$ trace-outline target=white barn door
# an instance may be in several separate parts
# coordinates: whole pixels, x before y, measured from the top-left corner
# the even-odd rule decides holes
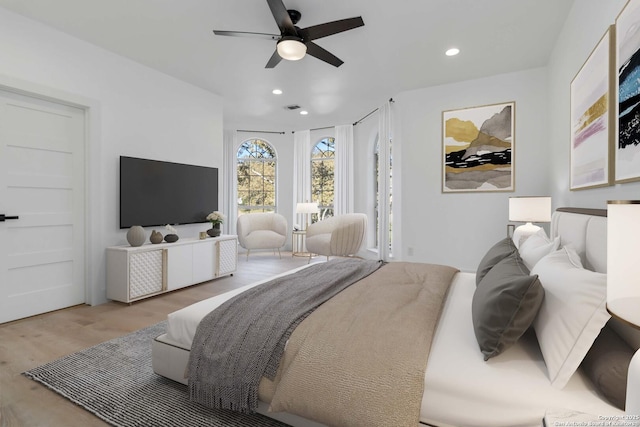
[[[39,99],[0,90],[0,323],[14,320],[83,303],[85,302],[84,232],[85,204],[84,141],[85,137],[84,110]]]

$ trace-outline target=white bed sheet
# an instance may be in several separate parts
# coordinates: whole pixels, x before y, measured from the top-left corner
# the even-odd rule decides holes
[[[545,365],[534,334],[527,334],[513,346],[500,355],[485,362],[474,335],[471,313],[471,304],[475,287],[475,273],[460,273],[455,276],[433,343],[425,375],[425,388],[421,409],[422,421],[438,425],[513,427],[522,426],[540,426],[546,409],[570,409],[597,415],[611,415],[624,413],[599,397],[586,377],[580,370],[573,376],[567,386],[561,390],[552,387],[548,378]]]
[[[198,325],[203,317],[226,301],[248,289],[276,278],[290,274],[308,267],[312,264],[299,267],[269,278],[249,284],[231,291],[229,291],[214,297],[206,299],[169,314],[167,319],[168,323],[166,335],[165,339],[170,343],[185,349],[190,349]]]
[[[425,388],[421,409],[421,422],[438,426],[499,427],[540,426],[546,409],[571,409],[598,415],[611,415],[624,413],[599,397],[586,377],[579,370],[564,389],[558,390],[551,386],[537,342],[533,334],[527,335],[502,354],[485,362],[474,335],[471,317],[471,303],[475,286],[475,273],[457,273],[452,283],[431,349],[425,376]],[[186,349],[190,348],[198,324],[204,316],[230,298],[254,286],[266,282],[269,278],[202,301],[172,313],[168,317],[167,335],[162,337],[163,342]],[[280,276],[305,268],[306,266],[281,274]]]

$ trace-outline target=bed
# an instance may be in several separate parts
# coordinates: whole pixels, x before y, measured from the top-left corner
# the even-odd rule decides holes
[[[480,351],[476,325],[478,312],[473,309],[480,284],[476,283],[481,268],[476,273],[456,272],[443,302],[424,372],[423,391],[419,407],[419,424],[438,426],[540,426],[546,410],[572,410],[601,415],[619,415],[625,413],[607,399],[585,370],[577,368],[608,318],[599,305],[597,314],[589,314],[589,327],[583,327],[575,343],[567,350],[570,354],[558,364],[554,348],[569,340],[560,333],[557,337],[558,323],[565,322],[552,290],[545,289],[546,294],[530,326],[521,327],[525,332],[509,339],[513,341],[499,351]],[[553,258],[562,255],[582,265],[584,269],[572,268],[579,282],[586,276],[585,286],[602,287],[602,279],[606,270],[606,220],[602,211],[584,210],[580,212],[561,210],[553,214],[550,236],[526,253],[532,272],[550,283],[558,278],[545,271],[548,265],[554,266]],[[199,323],[206,314],[234,296],[260,285],[264,280],[200,302],[168,315],[167,332],[154,340],[152,362],[155,373],[185,384],[191,346]],[[269,412],[269,403],[261,401],[257,411],[295,426],[316,427],[326,424],[301,416],[307,413]],[[490,279],[499,268],[492,266],[481,274]],[[636,349],[639,343],[632,337],[627,339]],[[566,292],[565,286],[561,286],[559,292]],[[549,343],[554,346],[549,354]],[[584,298],[593,298],[592,292]],[[571,295],[580,293],[571,290]]]

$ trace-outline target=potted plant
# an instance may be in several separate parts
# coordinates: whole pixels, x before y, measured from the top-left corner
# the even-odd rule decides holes
[[[221,230],[220,226],[225,221],[225,217],[220,211],[215,211],[207,215],[206,220],[212,223],[212,229],[207,230],[207,234],[212,237],[216,237],[221,234]]]
[[[172,226],[168,223],[165,227],[169,232],[164,238],[165,242],[170,243],[176,242],[179,238],[177,234],[177,230]]]

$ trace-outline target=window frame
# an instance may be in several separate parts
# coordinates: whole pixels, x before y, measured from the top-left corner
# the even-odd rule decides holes
[[[310,187],[312,201],[318,202],[319,214],[312,214],[312,222],[316,222],[323,219],[333,216],[335,211],[335,167],[336,163],[335,158],[335,137],[331,136],[325,136],[320,138],[312,145],[310,153]],[[319,191],[320,198],[314,184],[315,178],[315,173],[314,163],[326,162],[327,161],[331,162],[332,175],[330,179],[331,183],[331,204],[323,204],[325,191],[323,186]],[[317,149],[323,153],[333,153],[329,156],[323,154],[318,157],[313,156]],[[317,147],[324,142],[328,149],[323,151]]]
[[[268,141],[262,138],[255,137],[246,139],[239,145],[235,155],[236,167],[236,199],[238,215],[254,212],[277,212],[278,181],[277,177],[278,173],[278,157],[275,147]],[[263,204],[239,203],[246,191],[248,191],[249,201],[254,201],[251,178],[253,176],[262,176],[263,183],[261,192]],[[241,183],[241,168],[243,163],[261,163],[260,172],[253,174],[247,174],[249,182],[246,190]],[[272,177],[272,196],[273,204],[264,204],[268,197],[265,195],[264,184],[264,180]],[[273,163],[273,173],[269,175],[264,174],[266,163]],[[246,155],[240,156],[243,150]],[[248,148],[247,144],[252,144]]]

